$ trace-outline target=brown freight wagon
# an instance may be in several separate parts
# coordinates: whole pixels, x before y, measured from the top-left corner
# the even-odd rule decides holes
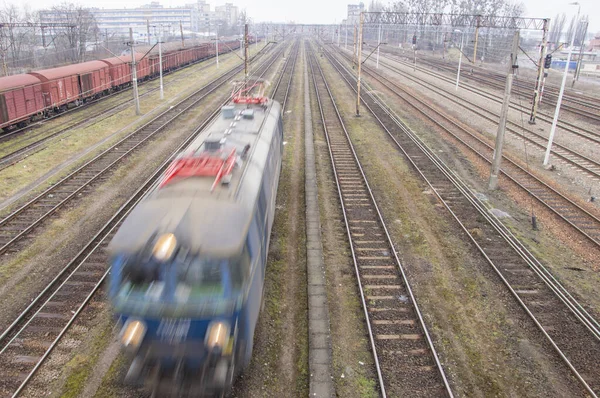
[[[77,102],[97,95],[111,88],[111,81],[107,64],[101,61],[91,61],[50,69],[31,72],[29,74],[39,78],[42,82],[42,88],[45,98],[45,103],[47,107],[58,108],[72,102]]]
[[[33,117],[44,112],[45,108],[41,82],[37,77],[28,75],[15,75],[0,78],[0,128],[7,128],[16,124],[24,125]]]
[[[114,57],[111,58],[100,60],[109,66],[109,74],[112,87],[120,87],[127,84],[131,82],[132,79],[131,74],[131,64],[126,59],[126,57]]]

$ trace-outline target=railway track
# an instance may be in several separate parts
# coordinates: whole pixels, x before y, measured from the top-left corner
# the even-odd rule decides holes
[[[0,254],[16,249],[16,243],[25,237],[30,235],[32,231],[67,203],[71,202],[93,184],[99,180],[149,139],[155,136],[171,123],[186,114],[205,98],[226,83],[234,76],[242,70],[243,66],[237,66],[220,76],[212,82],[197,90],[175,105],[164,111],[86,163],[0,221]],[[271,62],[275,61],[274,57]]]
[[[600,324],[553,276],[485,206],[470,189],[435,153],[424,144],[418,136],[402,123],[396,114],[366,86],[361,102],[376,119],[402,154],[429,186],[482,256],[495,272],[515,299],[521,306],[579,382],[586,393],[594,397],[600,392],[600,369],[597,365],[597,359],[600,355]],[[353,72],[327,52],[325,56],[352,90],[356,83]],[[482,234],[470,234],[477,228]]]
[[[595,130],[591,130],[574,123],[563,120],[559,120],[557,126],[562,130],[569,133],[588,140],[596,144],[600,144],[600,134]],[[471,92],[487,100],[500,104],[502,103],[502,97],[497,94],[482,90],[481,86],[476,86],[462,81],[461,88]],[[513,95],[514,98],[526,98],[526,106],[520,103],[515,103],[514,99],[511,101],[510,108],[528,115],[530,111],[530,93]],[[443,74],[431,71],[427,68],[417,65],[416,68],[421,72],[433,77],[447,82],[451,84],[455,84],[455,78],[448,77]],[[418,84],[425,83],[411,75],[392,65],[382,60],[380,64],[408,78]],[[552,123],[553,115],[538,111],[537,115],[537,119],[548,123]],[[393,59],[407,66],[413,68],[413,64],[405,61]],[[523,126],[512,123],[517,128],[524,128]],[[477,108],[482,108],[478,105],[473,105]],[[547,137],[544,138],[547,143]],[[538,136],[543,137],[537,133]]]
[[[3,151],[10,151],[0,157],[0,170],[8,167],[35,153],[40,151],[46,148],[49,142],[59,138],[76,128],[88,125],[89,123],[96,124],[113,116],[127,107],[134,101],[131,98],[123,99],[115,104],[108,103],[109,100],[125,91],[129,91],[129,88],[102,97],[96,100],[87,102],[84,106],[72,109],[26,127],[6,134],[0,135],[0,149]],[[36,134],[41,138],[30,143],[18,142],[14,143],[10,142],[21,138],[24,134],[28,134],[24,140],[28,140],[34,138],[35,129],[39,128],[48,122],[57,118],[71,113],[75,111],[80,118],[68,122],[66,126],[57,126],[48,132],[40,132]],[[208,57],[193,63],[185,67],[172,70],[163,74],[165,76],[202,62],[213,57]],[[141,99],[159,90],[159,86],[150,88],[139,94]],[[92,105],[93,115],[79,115],[80,112]],[[203,70],[213,65],[206,65],[196,72]],[[156,81],[157,76],[148,80],[147,82]],[[182,76],[174,80],[174,82],[186,77]],[[147,85],[141,84],[142,90]]]
[[[272,91],[271,99],[272,98],[280,103],[282,112],[285,118],[285,110],[289,93],[291,86],[299,49],[299,40],[295,40],[289,56],[284,64],[283,71],[280,75]]]
[[[504,175],[548,209],[597,246],[600,247],[600,218],[584,208],[546,183],[509,157],[503,155],[504,163],[501,171]],[[378,73],[370,67],[363,65],[363,71],[374,79],[388,87],[396,95],[407,103],[426,118],[438,126],[455,139],[485,161],[491,164],[494,149],[492,145],[486,142],[477,131],[465,127],[435,108],[429,103],[412,94],[390,79]]]
[[[585,117],[597,122],[600,121],[600,98],[598,98],[582,95],[575,95],[571,93],[564,93],[562,109],[569,111],[581,117]],[[463,65],[460,72],[464,72],[464,78],[471,81],[485,84],[495,89],[503,91],[504,87],[505,76],[499,73],[480,67],[468,65]],[[425,57],[421,56],[419,59],[420,63],[426,64],[433,68],[455,74],[457,66],[446,61],[439,60],[432,57]],[[547,100],[541,104],[553,108],[556,106],[556,102],[558,95],[558,88],[546,83],[543,97]],[[514,83],[514,91],[525,97],[530,97],[534,87],[534,83],[524,80]],[[399,55],[392,51],[390,54]],[[549,97],[553,102],[548,102]],[[411,67],[414,61],[410,61]],[[472,69],[473,73],[469,73]]]
[[[158,183],[160,177],[176,156],[180,152],[195,139],[198,135],[220,112],[220,105],[179,147],[126,202],[117,212],[85,246],[58,274],[0,336],[0,396],[18,397],[31,380],[44,361],[50,354],[100,287],[108,274],[108,260],[105,249],[127,215],[148,191]],[[262,77],[279,58],[280,50],[274,56],[260,66]]]
[[[353,147],[324,75],[311,50],[310,68],[324,132],[326,137],[354,264],[362,302],[368,327],[370,341],[377,370],[381,396],[437,397],[453,395],[413,294],[385,224]]]
[[[96,104],[113,97],[124,91],[128,91],[132,88],[130,86],[93,100],[88,101],[81,106],[75,107],[42,120],[37,121],[22,128],[14,129],[3,134],[0,129],[0,144],[5,142],[30,130],[35,129],[47,122],[66,115],[75,114],[94,104]],[[214,55],[211,55],[182,67],[163,72],[163,76],[179,71],[188,67],[205,61],[214,58]],[[155,76],[143,82],[138,82],[138,85],[143,87],[145,83],[155,81],[159,79],[159,76]],[[156,91],[158,87],[152,90]],[[84,120],[88,118],[86,115]],[[131,100],[126,101],[131,103]]]

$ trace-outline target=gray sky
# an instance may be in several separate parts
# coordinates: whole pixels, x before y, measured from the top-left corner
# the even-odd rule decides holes
[[[339,0],[220,0],[209,0],[213,8],[217,4],[222,4],[226,2],[231,2],[247,10],[249,16],[256,21],[292,21],[304,23],[329,23],[338,22],[345,17],[347,3],[359,1]],[[526,15],[531,17],[552,18],[559,12],[566,12],[569,17],[577,12],[577,6],[568,5],[571,0],[524,0],[526,7]],[[134,7],[149,3],[150,0],[69,0],[69,1],[92,7],[113,8]],[[590,32],[600,32],[600,0],[579,0],[581,7],[581,13],[590,15]],[[29,4],[34,9],[44,8],[65,1],[63,0],[4,0],[5,3]],[[193,2],[195,0],[159,0],[163,6],[178,6]],[[370,0],[363,0],[364,4],[369,4]]]

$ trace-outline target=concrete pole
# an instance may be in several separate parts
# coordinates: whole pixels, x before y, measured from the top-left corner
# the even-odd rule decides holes
[[[477,17],[477,24],[475,30],[474,44],[473,57],[472,64],[475,65],[476,61],[477,53],[477,49],[479,32],[480,22],[480,17]]]
[[[497,187],[501,164],[505,130],[507,115],[510,103],[510,97],[513,79],[513,73],[516,68],[517,60],[517,56],[519,49],[519,31],[517,30],[514,35],[513,46],[511,56],[511,61],[506,81],[504,96],[495,144],[488,189],[494,191]]]
[[[379,25],[378,38],[377,56],[376,62],[376,66],[377,70],[379,68],[379,64],[380,48],[379,49],[381,42],[381,32],[382,26],[381,24]]]
[[[150,30],[149,19],[147,19],[147,37],[148,45],[151,45]]]
[[[216,64],[217,70],[219,67],[219,56],[218,35],[218,24],[215,24],[216,28],[215,48],[216,58]]]
[[[164,98],[163,76],[163,72],[162,53],[162,31],[161,33],[160,31],[158,40],[159,54],[159,70],[160,90],[160,99],[163,100]]]
[[[355,64],[356,65],[357,47],[356,37],[357,35],[357,29],[355,24],[354,26],[353,45],[353,68]]]
[[[457,92],[459,85],[459,80],[461,67],[463,50],[464,38],[464,32],[461,32],[461,42],[460,51],[458,68],[457,73],[457,77],[456,82],[455,89]]]
[[[588,21],[584,21],[585,26],[583,29],[583,33],[580,44],[580,48],[576,69],[571,86],[574,87],[576,81],[578,81],[581,66],[582,54],[583,56],[584,43],[587,32],[588,25]]]
[[[357,93],[356,112],[356,116],[360,116],[360,101],[361,79],[361,67],[362,61],[361,63],[362,51],[362,43],[364,14],[365,13],[361,12],[360,17],[360,21],[358,39],[358,66],[357,89]]]
[[[347,20],[344,25],[345,27],[345,50],[347,50],[348,38],[348,33]]]
[[[132,28],[129,28],[130,39],[131,49],[131,59],[132,79],[134,99],[135,105],[136,115],[141,115],[138,90],[137,79],[136,61],[135,56],[135,43],[133,39],[133,32]]]
[[[182,22],[180,19],[180,30],[181,40],[182,48],[185,48],[184,36],[183,33]]]
[[[245,87],[247,87],[248,69],[248,25],[246,22],[245,26],[244,41],[244,55],[245,53],[244,60],[245,80],[244,88]]]
[[[543,87],[544,71],[544,62],[546,54],[547,46],[547,40],[549,25],[549,19],[545,19],[543,26],[543,33],[540,51],[540,57],[538,63],[538,72],[536,80],[532,102],[532,107],[530,115],[529,124],[535,124],[536,120],[537,109],[541,100],[541,91]]]
[[[567,77],[568,73],[568,70],[572,54],[573,45],[574,45],[575,34],[573,34],[569,48],[567,60],[564,71],[562,82],[557,101],[553,122],[551,127],[549,139],[543,163],[544,167],[548,165],[554,136],[555,135],[557,123],[560,111],[561,104]],[[577,3],[571,3],[578,5],[578,9],[577,16],[575,22],[579,20],[580,9],[580,5]]]
[[[445,60],[446,44],[447,34],[445,31],[444,35],[443,44],[442,56],[443,60]]]

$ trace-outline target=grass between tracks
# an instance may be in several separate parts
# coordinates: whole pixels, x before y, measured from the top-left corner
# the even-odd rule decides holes
[[[161,101],[158,92],[153,93],[141,100],[141,108],[143,117],[136,116],[133,108],[129,107],[103,121],[84,127],[75,128],[66,136],[49,144],[46,149],[40,151],[26,158],[13,166],[0,171],[0,201],[8,198],[26,186],[42,179],[51,170],[62,165],[66,161],[74,158],[79,154],[84,156],[75,160],[73,164],[66,169],[61,171],[60,176],[64,176],[68,170],[72,170],[83,162],[107,147],[148,120],[150,115],[166,109],[180,99],[214,79],[240,62],[236,55],[230,54],[220,58],[220,69],[212,66],[197,74],[195,72],[206,64],[200,63],[176,72],[165,77],[165,101]],[[96,144],[100,145],[90,154],[84,154],[84,151]],[[46,187],[59,179],[58,175],[49,180]],[[120,94],[126,96],[132,94],[128,91]],[[257,50],[253,47],[250,51],[253,55]]]
[[[474,256],[462,233],[458,232],[442,206],[404,160],[399,152],[371,116],[365,113],[360,119],[354,117],[353,97],[345,83],[331,84],[341,80],[336,71],[325,60],[321,62],[374,194],[388,227],[443,364],[456,394],[468,396],[522,396],[542,394],[549,384],[560,389],[549,374],[542,372],[547,366],[541,349],[528,342],[529,335],[515,325],[522,320],[514,312],[513,304],[507,305],[506,294],[486,268],[481,266],[478,256]]]

